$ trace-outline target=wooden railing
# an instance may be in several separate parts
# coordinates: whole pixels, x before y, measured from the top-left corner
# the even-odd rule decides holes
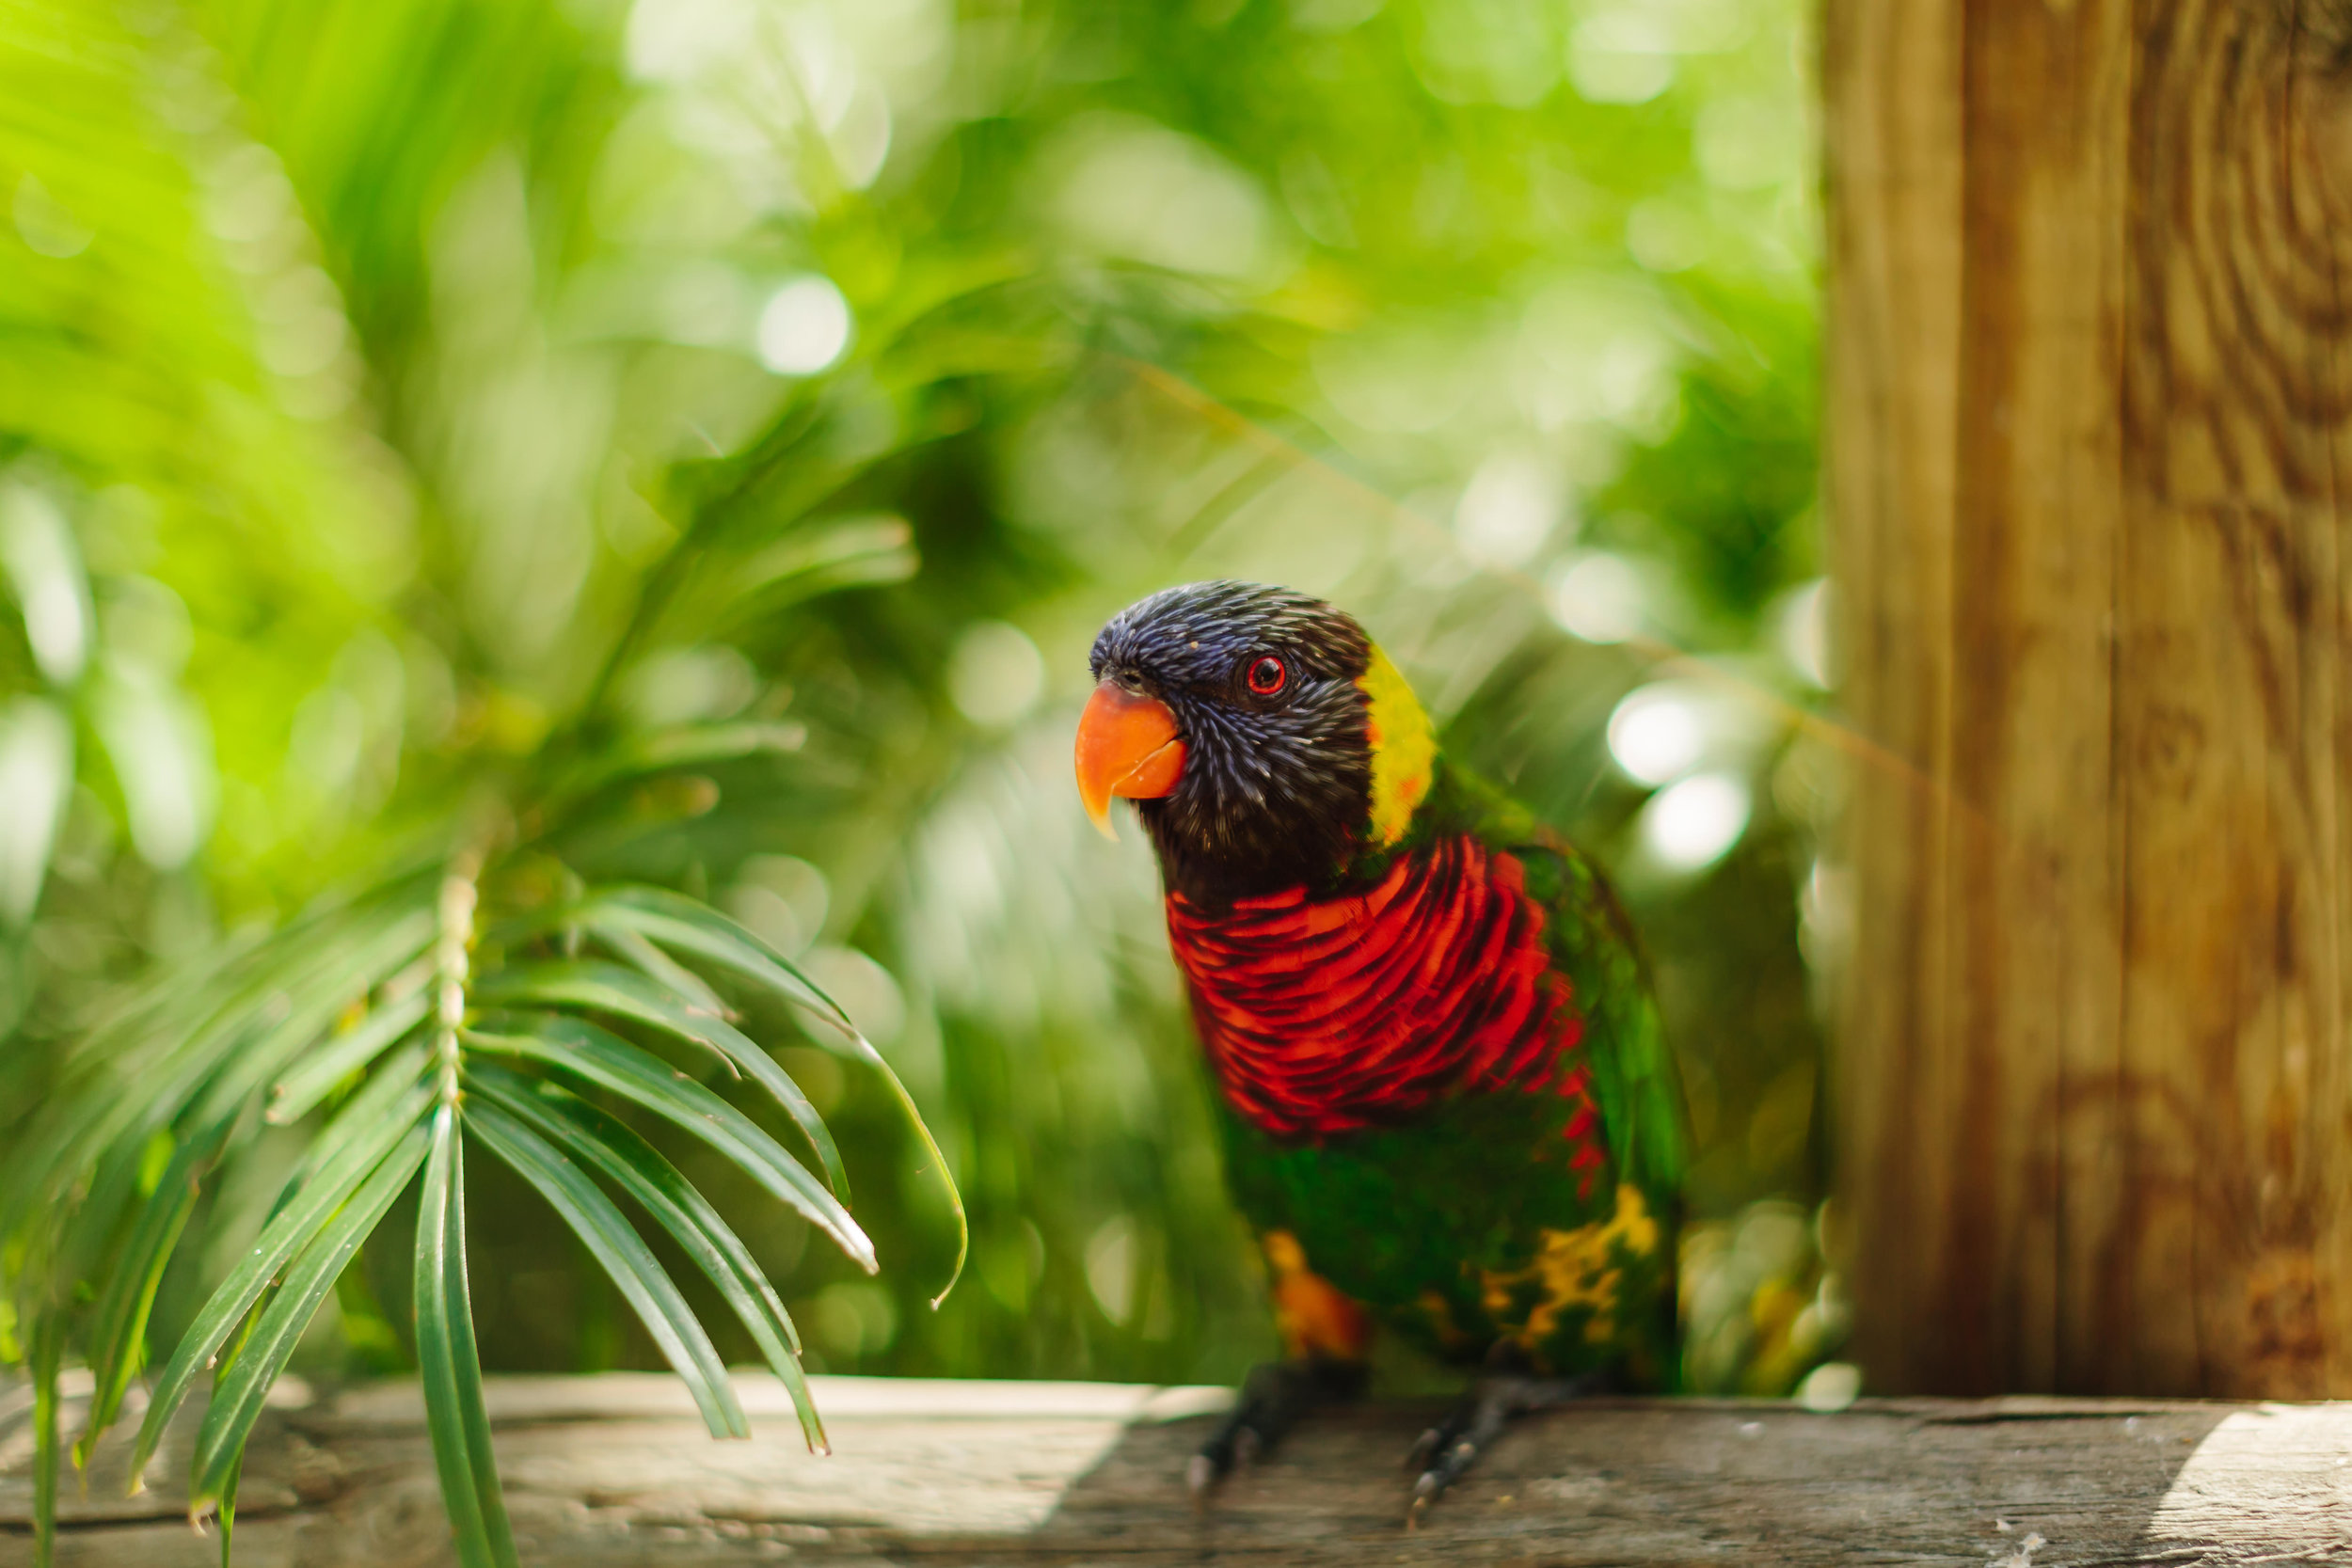
[[[1323,1417],[1200,1510],[1187,1499],[1181,1471],[1223,1391],[1109,1385],[815,1379],[835,1453],[806,1454],[780,1386],[758,1377],[739,1380],[759,1435],[750,1442],[712,1443],[673,1380],[628,1375],[492,1379],[488,1399],[512,1513],[526,1561],[552,1564],[2029,1564],[2033,1567],[2352,1559],[2352,1404],[2291,1406],[2017,1398],[1982,1402],[1869,1400],[1835,1416],[1766,1402],[1610,1400],[1534,1418],[1514,1430],[1418,1531],[1405,1531],[1406,1451],[1436,1406],[1382,1402]],[[387,1383],[312,1401],[293,1386],[257,1435],[245,1473],[235,1540],[238,1560],[274,1568],[395,1568],[451,1560],[416,1388]],[[219,1544],[192,1531],[174,1496],[192,1429],[179,1431],[151,1472],[149,1490],[126,1499],[119,1442],[101,1449],[87,1492],[68,1481],[58,1557],[68,1568],[211,1568]],[[30,1560],[29,1414],[21,1393],[0,1396],[0,1564]]]

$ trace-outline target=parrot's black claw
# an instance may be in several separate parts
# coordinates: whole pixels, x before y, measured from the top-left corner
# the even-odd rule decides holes
[[[1364,1363],[1318,1357],[1263,1364],[1251,1370],[1234,1406],[1186,1465],[1187,1486],[1197,1502],[1233,1469],[1249,1467],[1309,1411],[1360,1397],[1369,1378]]]
[[[1417,1525],[1432,1504],[1467,1472],[1516,1416],[1556,1407],[1607,1389],[1615,1380],[1605,1372],[1568,1378],[1541,1378],[1514,1374],[1483,1378],[1443,1421],[1421,1434],[1407,1458],[1407,1468],[1419,1468],[1406,1522],[1407,1529]]]

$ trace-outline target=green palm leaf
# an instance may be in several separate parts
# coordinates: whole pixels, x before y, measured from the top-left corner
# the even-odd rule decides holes
[[[728,970],[761,986],[828,1024],[828,1031],[816,1037],[875,1070],[888,1086],[939,1175],[958,1230],[958,1251],[947,1281],[932,1303],[935,1307],[952,1291],[967,1260],[970,1242],[968,1216],[944,1155],[901,1080],[836,1003],[782,954],[752,931],[713,908],[665,889],[634,885],[601,888],[580,903],[549,918],[580,925],[596,932],[626,931]]]
[[[29,1166],[32,1201],[11,1209],[9,1222],[52,1234],[64,1258],[89,1268],[108,1251],[119,1221],[113,1202],[81,1202],[76,1177],[91,1165],[119,1163],[126,1149],[143,1149],[151,1136],[180,1121],[199,1139],[226,1125],[230,1149],[249,1140],[255,1131],[246,1106],[291,1055],[316,1037],[348,1001],[417,955],[432,933],[431,912],[395,904],[339,912],[307,923],[243,956],[199,992],[189,1011],[195,1023],[173,1028],[167,1013],[156,1012],[109,1057],[82,1053],[79,1067],[49,1100]]]
[[[340,1081],[370,1065],[383,1052],[405,1037],[425,1019],[429,1000],[421,994],[381,1006],[349,1031],[326,1040],[285,1072],[274,1087],[266,1115],[271,1123],[288,1124],[298,1120],[324,1099]]]
[[[734,1022],[739,1017],[705,980],[643,935],[622,925],[599,923],[587,927],[596,941],[652,982],[677,994],[695,1009]]]
[[[763,1049],[714,1012],[700,1008],[631,970],[592,960],[537,965],[507,974],[480,989],[483,1002],[578,1007],[627,1019],[706,1047],[767,1088],[808,1138],[824,1167],[829,1187],[846,1202],[850,1199],[847,1178],[834,1139],[803,1091]]]
[[[460,1560],[466,1568],[519,1568],[495,1465],[473,1334],[466,1257],[462,1145],[455,1106],[445,1101],[434,1114],[419,1212],[414,1259],[414,1287],[417,1347],[429,1434]]]
[[[224,1125],[181,1142],[157,1182],[102,1296],[94,1318],[93,1392],[83,1433],[72,1453],[77,1467],[87,1465],[98,1434],[110,1426],[144,1351],[145,1326],[167,1263],[198,1201],[199,1174],[216,1156],[227,1131]]]
[[[289,1260],[319,1235],[401,1139],[418,1126],[431,1103],[431,1092],[413,1076],[423,1066],[420,1053],[404,1094],[399,1077],[388,1075],[389,1092],[359,1109],[369,1113],[365,1119],[339,1117],[334,1131],[342,1136],[321,1143],[333,1150],[317,1173],[285,1202],[196,1316],[158,1378],[136,1440],[131,1468],[135,1487],[171,1418],[200,1374]]]
[[[612,1180],[660,1224],[723,1294],[792,1398],[811,1451],[830,1451],[800,1363],[801,1347],[794,1324],[755,1258],[719,1213],[669,1161],[627,1125],[552,1084],[537,1084],[486,1062],[469,1067],[469,1090],[492,1101]]]
[[[34,1397],[34,1526],[37,1556],[43,1564],[49,1561],[54,1549],[61,1446],[58,1402],[58,1381],[64,1347],[64,1324],[55,1314],[43,1314],[29,1323],[29,1363]]]
[[[193,1513],[230,1497],[237,1463],[267,1392],[336,1278],[424,1162],[429,1135],[421,1126],[411,1129],[326,1224],[311,1235],[290,1264],[272,1299],[215,1390],[198,1438],[191,1466],[190,1507]]]
[[[382,1058],[373,1072],[328,1116],[286,1176],[264,1223],[276,1220],[320,1173],[338,1161],[347,1145],[367,1129],[387,1125],[406,1114],[411,1120],[421,1119],[424,1089],[420,1083],[433,1055],[426,1041],[411,1037]],[[408,1108],[395,1113],[395,1104]]]
[[[491,1015],[463,1037],[473,1050],[539,1062],[568,1076],[629,1099],[711,1145],[823,1230],[869,1274],[877,1268],[871,1242],[844,1207],[794,1157],[740,1110],[649,1053],[584,1021],[550,1015]]]
[[[488,1102],[469,1106],[466,1118],[468,1131],[538,1191],[598,1261],[689,1388],[714,1437],[747,1437],[750,1430],[714,1347],[676,1287],[626,1218],[573,1162],[519,1120]]]
[[[844,1030],[851,1027],[846,1011],[785,957],[752,931],[710,907],[664,889],[628,885],[597,890],[580,903],[547,915],[546,920],[634,932],[662,945],[721,966],[767,988],[789,1002],[816,1012]]]
[[[242,1471],[243,1456],[241,1451],[231,1462],[216,1505],[216,1515],[220,1535],[220,1555],[221,1568],[232,1568],[232,1553],[237,1489]]]

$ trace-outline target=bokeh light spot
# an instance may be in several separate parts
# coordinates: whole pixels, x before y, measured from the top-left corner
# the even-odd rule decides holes
[[[80,675],[88,654],[93,616],[87,583],[70,524],[49,497],[27,485],[11,483],[0,489],[0,576],[4,576],[21,606],[25,638],[38,669],[51,682],[67,685]]]
[[[1645,847],[1660,863],[1679,871],[1694,871],[1717,862],[1736,845],[1747,826],[1752,805],[1746,783],[1727,774],[1709,772],[1689,777],[1661,791],[1645,806],[1641,818],[1641,837]]]
[[[851,339],[851,317],[846,299],[831,280],[818,275],[804,275],[786,282],[771,294],[760,313],[755,336],[759,359],[771,371],[783,375],[811,375],[830,368],[842,356]]]
[[[1797,1399],[1808,1411],[1827,1414],[1844,1410],[1853,1404],[1861,1392],[1862,1373],[1860,1367],[1851,1362],[1832,1361],[1818,1366],[1804,1378],[1798,1390]]]
[[[32,697],[18,697],[0,709],[0,920],[19,925],[30,917],[39,900],[50,855],[73,782],[73,735],[70,719],[53,705]]]
[[[997,621],[979,621],[967,627],[958,641],[950,660],[949,693],[957,708],[973,722],[988,726],[1007,726],[1032,711],[1043,689],[1044,669],[1041,655],[1030,638],[1018,627]]]
[[[809,862],[788,854],[752,855],[742,865],[738,881],[725,893],[724,905],[732,915],[774,947],[787,955],[800,955],[822,929],[830,908],[830,887],[824,874]]]
[[[1618,704],[1608,723],[1607,736],[1612,756],[1630,778],[1648,785],[1663,784],[1682,774],[1701,760],[1707,735],[1697,708],[1673,689],[1655,685],[1635,690]]]
[[[1270,267],[1279,255],[1264,199],[1252,178],[1205,143],[1151,121],[1123,116],[1104,116],[1075,126],[1045,159],[1060,172],[1052,210],[1068,235],[1089,249],[1178,271],[1232,277],[1253,276]]]
[[[1524,454],[1506,452],[1488,457],[1475,471],[1454,512],[1454,531],[1464,554],[1478,566],[1509,571],[1525,565],[1540,552],[1562,510],[1563,499],[1558,479],[1545,465]]]
[[[1692,207],[1673,198],[1655,198],[1637,203],[1627,216],[1626,245],[1636,261],[1647,271],[1665,275],[1688,270],[1707,258],[1710,236],[1706,217]]]
[[[1781,603],[1778,617],[1778,644],[1783,656],[1799,675],[1816,688],[1826,689],[1831,686],[1829,583],[1826,578],[1818,578],[1790,592]]]
[[[882,965],[855,947],[822,945],[811,949],[801,961],[806,975],[837,1003],[868,1039],[880,1047],[896,1042],[906,1022],[906,1006],[903,992],[896,978]]]
[[[1633,565],[1619,556],[1594,551],[1558,568],[1548,586],[1548,607],[1557,625],[1586,641],[1606,644],[1621,642],[1637,634],[1644,625],[1646,594],[1641,576]]]
[[[1125,1324],[1132,1312],[1134,1304],[1136,1228],[1132,1218],[1123,1214],[1112,1217],[1096,1229],[1085,1247],[1086,1276],[1091,1292],[1104,1312],[1114,1323]]]
[[[1572,35],[1568,55],[1568,74],[1579,94],[1588,102],[1630,104],[1653,100],[1673,83],[1677,67],[1670,41],[1657,21],[1638,9],[1605,10],[1583,21]]]
[[[624,53],[629,73],[643,80],[686,81],[739,54],[751,44],[758,12],[749,0],[640,0],[631,8],[626,28]]]

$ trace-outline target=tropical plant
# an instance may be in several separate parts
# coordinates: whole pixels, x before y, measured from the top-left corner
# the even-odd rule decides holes
[[[301,1151],[421,1050],[428,1144],[453,1048],[471,1202],[477,1354],[492,1368],[649,1366],[698,1350],[542,1214],[524,1132],[631,1204],[721,1359],[770,1358],[768,1342],[641,1189],[562,1135],[624,1124],[721,1206],[828,1370],[1223,1380],[1262,1352],[1265,1327],[1161,940],[1148,858],[1094,841],[1061,784],[1091,630],[1125,599],[1182,577],[1260,575],[1334,594],[1374,622],[1469,754],[1619,865],[1653,948],[1701,1125],[1693,1203],[1708,1214],[1813,1184],[1814,1035],[1799,937],[1835,946],[1835,869],[1811,875],[1821,778],[1785,711],[1820,701],[1819,661],[1782,656],[1809,594],[1813,248],[1800,14],[1790,0],[1117,0],[990,7],[934,0],[0,0],[0,573],[18,613],[0,613],[0,1137],[11,1160],[0,1360],[83,1361],[100,1390],[170,1357],[257,1237],[325,1190]],[[977,1285],[932,1315],[929,1266],[866,1279],[740,1161],[579,1067],[614,1040],[687,1070],[823,1172],[827,1161],[770,1086],[735,1084],[727,1022],[765,1043],[860,1173],[861,1220],[888,1259],[946,1259],[947,1213],[903,1176],[932,1160],[972,1194]],[[464,1348],[418,1336],[404,1196],[333,1286],[296,1370],[386,1372]],[[857,1016],[929,1112],[944,1154],[927,1152],[881,1079],[839,1072],[829,1009],[776,978],[796,973]],[[464,1010],[447,1035],[431,963],[457,885],[474,888]],[[1677,862],[1650,852],[1667,805],[1714,802],[1714,837]],[[1620,767],[1618,714],[1692,741],[1664,772]],[[115,1268],[150,1212],[185,1238],[155,1275]],[[273,1124],[269,1095],[288,1077],[317,1103]],[[1782,705],[1725,701],[1721,668]],[[1748,1341],[1709,1332],[1736,1381]],[[208,1169],[180,1220],[167,1186]],[[1661,672],[1667,641],[1709,657]]]
[[[85,1464],[143,1367],[151,1307],[196,1214],[273,1126],[307,1132],[258,1228],[154,1375],[129,1468],[141,1476],[174,1414],[208,1372],[211,1389],[188,1479],[191,1515],[219,1514],[226,1551],[244,1448],[271,1385],[350,1261],[421,1175],[413,1259],[414,1337],[433,1445],[462,1559],[469,1564],[514,1560],[490,1449],[467,1276],[464,1161],[469,1142],[521,1176],[580,1238],[683,1379],[714,1436],[745,1436],[746,1420],[706,1328],[606,1185],[629,1198],[707,1275],[792,1396],[811,1448],[823,1446],[790,1316],[750,1249],[663,1151],[599,1100],[707,1145],[873,1272],[874,1246],[847,1208],[849,1181],[834,1137],[794,1079],[748,1034],[712,978],[765,990],[817,1023],[816,1036],[882,1075],[928,1145],[915,1106],[844,1010],[785,956],[707,903],[658,886],[584,880],[578,872],[649,825],[708,810],[716,790],[689,769],[798,743],[775,724],[689,725],[594,747],[587,736],[606,715],[599,682],[574,729],[549,738],[508,791],[477,801],[453,847],[418,855],[363,890],[326,899],[281,927],[215,943],[133,988],[79,1026],[0,1173],[0,1227],[14,1319],[35,1378],[39,1536],[47,1551],[60,1456],[56,1379],[69,1354],[86,1361],[95,1379],[73,1458]],[[750,577],[757,591],[852,560],[835,533],[785,529],[792,569]],[[818,1171],[706,1082],[715,1074],[762,1090],[799,1130]],[[691,572],[654,570],[635,627],[650,627]],[[675,547],[686,560],[711,546],[691,529]],[[625,673],[635,639],[624,637],[610,669]]]
[[[245,1444],[270,1386],[343,1268],[421,1169],[424,1177],[415,1241],[416,1341],[435,1451],[465,1561],[512,1561],[484,1414],[465,1263],[464,1141],[474,1140],[534,1186],[603,1265],[685,1380],[714,1436],[746,1436],[746,1421],[707,1336],[659,1261],[591,1174],[601,1176],[652,1215],[720,1289],[792,1396],[812,1449],[824,1441],[799,1367],[799,1338],[773,1288],[724,1219],[650,1142],[579,1091],[601,1091],[709,1143],[872,1271],[873,1247],[843,1204],[849,1188],[834,1139],[787,1074],[728,1021],[731,1011],[678,954],[763,984],[826,1022],[863,1061],[889,1071],[836,1006],[756,938],[701,903],[652,888],[532,889],[487,932],[493,961],[473,961],[486,857],[476,848],[438,874],[413,874],[177,974],[87,1032],[9,1171],[5,1231],[19,1269],[48,1291],[17,1302],[43,1407],[36,1430],[45,1496],[56,1482],[56,1370],[72,1340],[97,1374],[76,1462],[114,1420],[136,1370],[154,1291],[205,1186],[267,1124],[314,1120],[315,1132],[250,1247],[211,1297],[154,1382],[130,1466],[138,1475],[200,1374],[212,1372],[212,1392],[191,1465],[191,1513],[219,1512],[226,1541]],[[713,1055],[772,1094],[806,1135],[825,1172],[821,1180],[750,1117],[654,1052],[581,1015],[593,1013]],[[620,962],[565,958],[585,942]]]

